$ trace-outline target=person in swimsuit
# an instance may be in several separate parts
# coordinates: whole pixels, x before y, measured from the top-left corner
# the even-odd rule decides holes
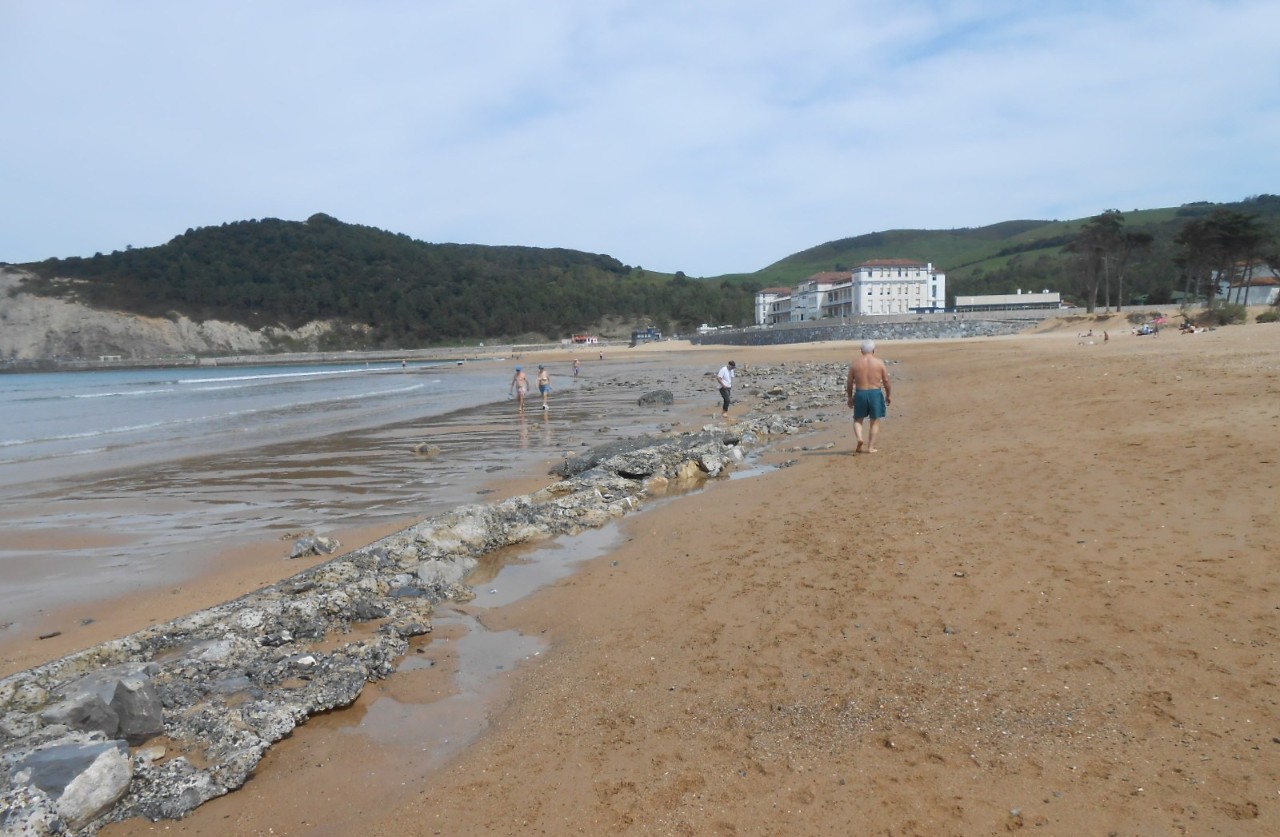
[[[885,363],[875,356],[875,342],[865,339],[861,345],[861,356],[851,364],[846,383],[847,404],[854,410],[856,446],[855,453],[877,453],[875,445],[880,422],[887,414],[887,406],[891,403],[890,386],[890,377]],[[863,421],[870,417],[870,425],[864,438]]]
[[[514,392],[518,401],[519,412],[523,414],[525,407],[525,398],[528,392],[529,384],[527,377],[523,372],[521,366],[516,366],[514,375],[509,390]]]
[[[539,365],[538,370],[539,370],[537,380],[539,391],[542,397],[542,410],[548,410],[548,397],[551,390],[549,375],[544,365]]]

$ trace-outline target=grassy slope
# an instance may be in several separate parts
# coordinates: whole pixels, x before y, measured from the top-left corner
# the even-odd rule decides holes
[[[951,275],[963,275],[979,267],[989,271],[1003,265],[1013,254],[1000,252],[1014,247],[1033,256],[1045,252],[1055,256],[1063,246],[1054,240],[1077,233],[1087,218],[1064,221],[1024,220],[1003,222],[984,227],[947,230],[892,230],[829,242],[789,256],[753,274],[736,274],[715,278],[733,281],[750,281],[760,286],[791,286],[817,272],[835,270],[837,265],[850,269],[866,261],[881,258],[911,258],[933,263],[935,267]],[[1133,229],[1172,222],[1177,219],[1178,207],[1124,212],[1126,227]],[[1036,242],[1044,242],[1044,246],[1037,249]]]

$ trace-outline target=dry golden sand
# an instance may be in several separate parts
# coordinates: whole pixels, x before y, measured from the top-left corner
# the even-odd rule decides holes
[[[490,630],[515,629],[547,638],[550,650],[516,672],[486,734],[437,772],[399,783],[364,736],[331,726],[340,713],[310,723],[272,753],[249,785],[179,823],[124,823],[103,834],[279,834],[990,834],[1025,828],[1052,835],[1274,834],[1280,815],[1279,563],[1276,555],[1280,409],[1280,326],[1250,325],[1191,336],[1132,337],[1119,327],[1108,344],[1081,345],[1069,328],[1013,339],[881,344],[896,384],[879,454],[855,456],[845,421],[769,453],[797,464],[760,477],[728,481],[630,520],[622,547],[559,584],[484,617]],[[794,359],[849,360],[850,343],[732,352],[740,364]],[[453,690],[447,675],[417,684],[420,699]],[[370,687],[356,711],[378,695],[407,689],[396,677]]]

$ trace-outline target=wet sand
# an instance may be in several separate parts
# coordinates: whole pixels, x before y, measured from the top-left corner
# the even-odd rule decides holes
[[[1280,716],[1276,695],[1280,569],[1275,550],[1276,465],[1280,458],[1280,330],[1255,324],[1191,336],[1132,337],[1115,328],[1108,344],[1080,342],[1070,327],[1021,338],[881,345],[896,383],[879,454],[855,456],[846,420],[774,449],[768,457],[796,463],[758,477],[726,481],[626,520],[619,544],[539,592],[497,608],[460,607],[411,656],[429,661],[369,687],[353,709],[313,720],[272,751],[248,786],[177,823],[122,823],[102,833],[409,834],[993,834],[1030,827],[1043,834],[1270,834],[1280,815]],[[483,715],[479,737],[436,769],[428,762],[445,735],[416,713],[467,690],[452,668],[466,618],[528,649],[462,711]],[[848,361],[852,346],[832,344],[732,352],[739,362]]]
[[[522,364],[545,362],[554,373],[552,410],[545,414],[533,402],[521,419],[511,399],[435,417],[428,423],[395,424],[254,449],[195,455],[170,463],[73,480],[53,481],[0,509],[6,608],[0,616],[0,676],[231,598],[298,572],[331,556],[289,559],[295,539],[307,533],[335,537],[348,552],[460,504],[497,500],[544,486],[550,466],[581,446],[647,432],[671,417],[667,411],[635,407],[643,380],[665,377],[667,364],[644,351],[604,361],[586,357],[580,381],[571,380],[572,353],[558,350],[522,356]],[[495,367],[494,392],[506,392],[508,368]],[[676,363],[672,375],[685,382],[701,371]],[[424,457],[413,452],[416,445],[436,446],[440,453]]]

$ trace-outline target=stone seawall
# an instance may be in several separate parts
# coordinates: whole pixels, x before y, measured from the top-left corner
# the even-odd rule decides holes
[[[1024,319],[998,320],[966,320],[882,323],[838,323],[722,331],[690,337],[690,342],[695,345],[720,345],[761,346],[824,341],[860,340],[941,339],[1004,336],[1019,333],[1035,323]]]

